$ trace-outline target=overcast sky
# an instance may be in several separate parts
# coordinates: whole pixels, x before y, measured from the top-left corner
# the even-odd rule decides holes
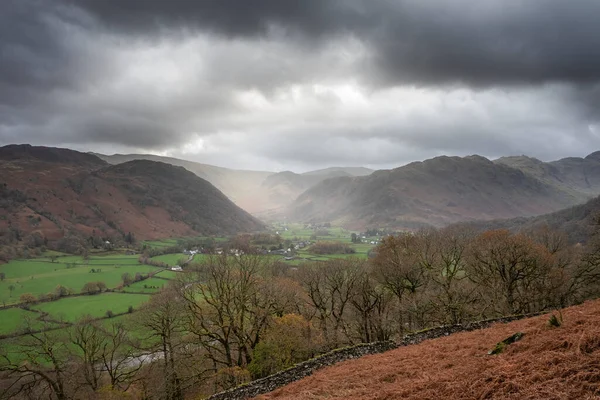
[[[149,152],[234,168],[301,171],[336,165],[388,168],[442,154],[457,155],[480,154],[491,158],[525,153],[547,161],[568,156],[584,156],[600,147],[600,0],[587,0],[193,0],[0,0],[0,144],[19,143],[59,146],[108,153]]]

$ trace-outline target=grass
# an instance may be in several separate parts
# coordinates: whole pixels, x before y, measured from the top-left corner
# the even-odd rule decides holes
[[[21,330],[27,327],[30,327],[34,329],[43,327],[43,323],[37,320],[40,314],[19,308],[10,308],[8,309],[0,310],[0,335],[10,334],[10,333]]]
[[[155,278],[149,278],[147,279],[130,285],[130,286],[123,289],[124,292],[135,292],[154,293],[158,292],[162,287],[167,285],[169,282],[168,280]]]
[[[155,275],[155,276],[166,279],[174,279],[178,276],[178,272],[171,271],[169,270],[164,270]]]
[[[330,235],[321,235],[317,236],[316,241],[324,241],[341,242],[349,245],[355,250],[355,254],[343,254],[317,255],[310,252],[310,248],[301,249],[297,252],[296,256],[305,260],[285,260],[285,262],[294,265],[298,265],[305,261],[326,261],[332,259],[354,257],[363,258],[367,258],[369,250],[376,246],[369,243],[351,243],[351,234],[359,232],[354,232],[338,227],[318,229],[323,231],[327,231]],[[316,231],[312,229],[305,229],[303,224],[277,224],[272,227],[273,233],[278,232],[281,237],[285,240],[287,239],[296,241],[315,241],[313,236]]]
[[[123,313],[128,311],[129,306],[136,308],[145,302],[149,300],[149,295],[141,294],[111,293],[105,293],[97,295],[72,297],[66,298],[56,301],[39,304],[31,308],[41,311],[49,313],[51,318],[55,320],[62,320],[72,322],[83,316],[88,315],[97,318],[105,316],[107,311],[110,310],[115,314]]]
[[[168,238],[157,240],[151,240],[143,241],[141,244],[151,248],[159,248],[157,249],[176,246],[184,241],[191,240],[198,240],[209,239],[208,237],[184,237],[180,238]],[[221,237],[214,237],[210,239],[211,239],[218,243],[218,242],[222,242],[227,241],[227,238]]]
[[[188,261],[189,257],[189,256],[185,254],[181,253],[176,253],[174,254],[168,254],[152,257],[152,260],[163,262],[170,266],[173,266],[180,265],[180,260]]]
[[[57,286],[61,285],[70,288],[75,292],[79,292],[85,283],[92,281],[103,281],[110,289],[120,285],[123,273],[128,273],[134,276],[137,272],[145,274],[159,270],[155,267],[142,265],[137,262],[137,256],[116,255],[90,257],[89,261],[77,256],[70,256],[62,257],[54,263],[47,259],[15,260],[0,266],[0,271],[5,273],[6,279],[0,282],[0,302],[10,304],[19,302],[19,296],[24,293],[31,293],[36,296],[54,291]],[[92,268],[101,270],[102,272],[90,273]],[[11,291],[10,286],[15,288]]]

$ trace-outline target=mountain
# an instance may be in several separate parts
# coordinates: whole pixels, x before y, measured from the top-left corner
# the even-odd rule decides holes
[[[236,170],[188,161],[175,158],[144,154],[132,154],[126,155],[116,154],[111,156],[93,153],[103,160],[113,165],[135,160],[145,160],[156,161],[182,167],[213,184],[218,189],[223,192],[226,196],[239,206],[249,212],[253,212],[260,211],[265,208],[263,196],[258,190],[265,179],[274,172],[256,171]]]
[[[503,324],[497,323],[488,328],[452,334],[448,336],[424,341],[418,344],[403,346],[393,350],[339,363],[319,370],[308,376],[258,397],[263,400],[344,399],[362,400],[371,399],[402,399],[406,400],[447,399],[594,399],[600,389],[598,363],[600,355],[600,339],[598,328],[600,321],[600,300],[593,300],[560,311],[562,326],[552,329],[548,323],[548,314]],[[521,340],[507,346],[502,354],[492,355],[487,354],[498,343],[518,332],[523,333]]]
[[[338,176],[345,176],[343,175],[352,176],[366,176],[371,174],[375,171],[369,168],[361,167],[331,167],[324,169],[311,171],[303,173],[302,175],[314,176],[315,175],[321,175],[331,177],[333,174],[342,173]]]
[[[481,156],[455,157],[442,156],[421,162],[417,162],[391,170],[382,170],[365,177],[343,177],[328,179],[307,190],[284,213],[291,221],[312,222],[330,222],[350,228],[361,229],[368,227],[388,227],[400,229],[412,229],[424,226],[442,226],[460,221],[496,219],[538,215],[551,212],[577,204],[590,198],[594,190],[600,191],[591,184],[587,193],[574,190],[571,186],[554,184],[540,179],[533,174],[501,162],[493,162]],[[586,162],[586,171],[593,170],[593,165]],[[579,177],[575,172],[568,176]]]
[[[503,157],[494,161],[496,163],[509,166],[520,170],[526,174],[535,178],[543,182],[569,192],[575,196],[584,200],[591,195],[595,195],[600,193],[600,152],[595,152],[584,158],[572,157],[550,162],[543,162],[537,159],[525,156]]]
[[[363,173],[362,169],[358,168],[332,168],[330,169],[315,171],[302,174],[298,174],[290,171],[286,171],[272,174],[265,179],[261,185],[261,192],[265,197],[265,203],[278,206],[280,208],[290,204],[299,197],[302,193],[321,182],[329,178],[359,176],[350,174],[347,170]]]
[[[522,231],[533,231],[543,227],[547,227],[554,231],[561,232],[565,234],[571,243],[585,243],[598,231],[600,220],[600,197],[597,197],[585,203],[577,205],[551,213],[532,217],[523,217],[499,220],[481,221],[477,221],[468,223],[469,226],[478,230],[507,229],[515,232]]]
[[[292,203],[301,193],[325,179],[342,176],[366,176],[374,171],[361,167],[334,167],[298,174],[290,171],[278,172],[235,170],[168,157],[144,154],[114,155],[93,154],[112,165],[134,160],[149,160],[162,162],[183,167],[213,184],[239,206],[252,214],[262,217],[270,216]]]
[[[117,165],[111,165],[93,155],[70,150],[19,145],[0,147],[0,227],[3,232],[17,230],[19,237],[37,232],[50,241],[59,239],[72,232],[87,236],[96,233],[103,236],[123,235],[130,232],[140,239],[194,235],[216,235],[263,229],[263,224],[235,205],[222,193],[207,181],[182,168],[163,163],[144,160],[136,160]]]

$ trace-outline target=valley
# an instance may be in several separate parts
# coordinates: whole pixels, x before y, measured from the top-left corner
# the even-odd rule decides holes
[[[424,329],[473,323],[486,319],[550,311],[599,297],[600,262],[597,223],[600,183],[595,180],[598,154],[547,163],[523,157],[489,160],[481,156],[435,158],[389,170],[334,168],[305,173],[238,171],[152,156],[105,156],[26,145],[0,147],[1,193],[0,234],[0,357],[0,394],[18,395],[11,383],[14,376],[27,377],[36,395],[61,382],[70,398],[94,396],[102,400],[100,385],[116,378],[112,391],[143,397],[142,391],[154,391],[171,396],[179,389],[189,398],[205,397],[281,371],[330,351],[362,343],[399,342]],[[268,212],[244,210],[240,205],[256,193],[263,197],[258,204],[274,206]],[[49,364],[66,372],[36,384]],[[41,349],[40,342],[53,344]]]

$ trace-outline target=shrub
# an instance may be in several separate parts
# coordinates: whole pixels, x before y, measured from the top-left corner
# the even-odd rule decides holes
[[[20,295],[20,302],[25,303],[33,303],[37,301],[37,298],[31,293],[24,293]]]
[[[560,327],[562,324],[562,315],[559,315],[558,317],[554,314],[552,314],[549,319],[548,324],[551,327]]]
[[[106,315],[107,318],[113,318],[114,314],[111,310],[107,310],[105,315]]]

